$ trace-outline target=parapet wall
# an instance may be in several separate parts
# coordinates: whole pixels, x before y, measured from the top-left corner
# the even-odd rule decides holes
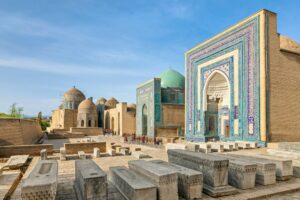
[[[4,118],[0,118],[0,146],[9,145],[19,145],[32,144],[36,142],[42,135],[42,130],[38,122],[33,120],[24,119]]]
[[[93,153],[93,149],[96,147],[99,148],[102,153],[106,152],[106,142],[88,142],[86,143],[65,143],[64,146],[65,149],[67,154],[77,154],[79,150],[80,151],[84,151],[86,153]]]
[[[35,144],[37,145],[14,145],[4,146],[0,146],[0,157],[9,157],[15,155],[40,155],[40,151],[43,149],[47,149],[47,153],[50,154],[54,153],[53,152],[53,145],[51,144],[39,144],[41,145]]]
[[[103,135],[103,129],[98,127],[89,127],[85,128],[75,127],[71,127],[70,130],[71,133],[82,133],[86,135],[87,136],[92,136]]]

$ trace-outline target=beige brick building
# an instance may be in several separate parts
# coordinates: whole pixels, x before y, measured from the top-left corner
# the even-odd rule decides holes
[[[192,141],[207,141],[213,139],[228,141],[240,140],[251,141],[257,141],[260,145],[264,145],[268,142],[291,141],[300,141],[300,105],[298,101],[300,94],[300,45],[291,39],[278,33],[277,28],[277,14],[266,10],[262,10],[189,50],[185,53],[186,61],[186,124],[186,139]]]

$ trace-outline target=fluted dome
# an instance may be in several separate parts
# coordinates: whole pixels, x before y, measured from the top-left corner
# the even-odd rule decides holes
[[[93,100],[91,96],[90,98],[86,99],[79,104],[78,109],[78,113],[86,113],[97,114],[97,111],[96,106],[93,102]]]
[[[84,100],[85,99],[85,95],[79,90],[74,86],[74,87],[69,90],[68,91],[64,93],[63,98],[63,104],[62,104],[64,109],[77,109],[80,102]]]
[[[117,101],[119,100],[117,100],[113,97],[109,99],[105,104],[107,107],[111,108],[115,108],[116,106],[116,104],[120,103]]]
[[[159,77],[161,78],[161,87],[164,88],[170,87],[171,88],[179,88],[184,89],[185,81],[185,79],[183,75],[176,71],[172,69],[168,69],[162,73]]]
[[[106,99],[102,97],[103,98],[98,99],[96,103],[96,105],[103,104],[104,104],[108,101]]]
[[[65,92],[63,97],[65,101],[83,101],[85,99],[85,95],[79,90],[74,86],[73,88],[72,88],[66,92]]]

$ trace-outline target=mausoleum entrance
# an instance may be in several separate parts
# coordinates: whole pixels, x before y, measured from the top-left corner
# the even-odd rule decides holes
[[[222,137],[223,138],[228,138],[230,134],[229,133],[230,127],[229,120],[230,98],[230,90],[229,81],[223,73],[216,70],[216,71],[211,74],[208,78],[205,84],[204,91],[203,100],[204,104],[205,128],[205,134],[206,140],[214,140],[212,139],[218,140]]]
[[[148,125],[147,127],[148,122],[148,118],[147,107],[145,104],[142,109],[142,135],[147,135]]]

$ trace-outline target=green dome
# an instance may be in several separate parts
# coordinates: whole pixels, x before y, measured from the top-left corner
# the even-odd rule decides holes
[[[170,87],[173,88],[179,88],[184,89],[185,81],[185,79],[183,75],[176,71],[172,69],[168,69],[162,73],[159,77],[160,79],[161,77],[161,87],[164,88]]]

